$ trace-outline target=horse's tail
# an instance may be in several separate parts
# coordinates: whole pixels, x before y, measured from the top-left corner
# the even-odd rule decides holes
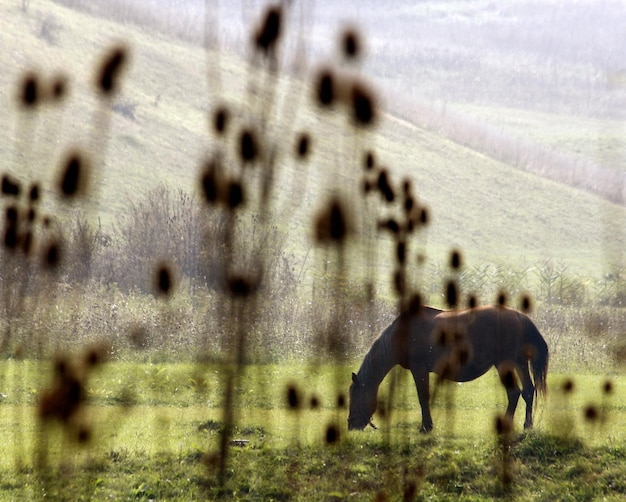
[[[526,320],[525,341],[526,349],[531,366],[531,371],[534,382],[535,390],[535,394],[539,394],[544,398],[547,393],[547,377],[549,358],[548,346],[543,337],[533,322],[528,317]]]

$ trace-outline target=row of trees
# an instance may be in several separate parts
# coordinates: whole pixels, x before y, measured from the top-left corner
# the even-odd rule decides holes
[[[228,331],[240,329],[233,318],[240,314],[227,303],[230,296],[224,263],[230,261],[229,269],[239,271],[241,277],[254,277],[254,255],[263,252],[263,290],[254,295],[254,315],[244,320],[249,358],[267,360],[323,353],[315,348],[328,343],[329,332],[333,334],[333,350],[339,355],[361,353],[395,314],[395,302],[370,297],[354,278],[320,274],[303,278],[302,258],[289,254],[287,238],[280,229],[252,217],[246,222],[195,199],[190,194],[159,186],[141,199],[128,202],[121,218],[111,227],[90,224],[83,212],[73,212],[61,226],[60,258],[54,270],[40,267],[5,247],[0,277],[0,295],[6,344],[31,349],[34,345],[46,348],[49,340],[60,346],[72,347],[76,340],[106,339],[118,348],[140,348],[159,357],[192,357],[199,350],[218,355],[229,338]],[[529,291],[533,300],[544,306],[535,315],[562,308],[586,311],[588,305],[604,308],[626,307],[626,283],[623,271],[617,268],[595,281],[571,273],[567,266],[549,261],[527,269],[486,263],[451,271],[447,265],[433,266],[423,272],[418,289],[428,303],[446,305],[445,285],[453,275],[460,294],[459,305],[465,305],[472,296],[480,303],[492,303],[503,292],[509,305],[516,306]],[[160,301],[155,272],[164,267],[171,273],[174,294],[165,302]],[[237,233],[236,243],[247,248],[233,253],[223,236]]]
[[[548,259],[533,266],[517,267],[508,265],[485,263],[463,269],[458,275],[457,281],[459,289],[466,295],[472,295],[482,302],[486,303],[495,300],[501,292],[512,300],[517,299],[532,292],[533,299],[547,305],[581,307],[591,304],[609,307],[626,307],[626,282],[623,268],[614,265],[602,278],[588,278],[572,272],[568,265]],[[431,272],[431,293],[435,293],[439,281],[435,279],[445,275],[444,267],[434,266]]]

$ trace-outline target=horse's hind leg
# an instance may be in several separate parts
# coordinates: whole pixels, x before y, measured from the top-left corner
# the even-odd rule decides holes
[[[512,422],[513,420],[518,401],[521,394],[521,391],[519,387],[514,365],[510,364],[500,364],[497,369],[501,381],[506,390],[508,399],[508,404],[506,412],[506,417]]]
[[[535,392],[535,388],[532,381],[529,370],[528,362],[521,366],[521,367],[519,372],[522,380],[522,396],[526,404],[526,415],[524,425],[524,429],[532,428],[533,424],[533,403]]]

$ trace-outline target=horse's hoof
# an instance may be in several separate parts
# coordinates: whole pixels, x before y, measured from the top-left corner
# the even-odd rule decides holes
[[[419,431],[419,432],[423,434],[427,434],[431,432],[433,430],[433,426],[428,427],[422,426]]]

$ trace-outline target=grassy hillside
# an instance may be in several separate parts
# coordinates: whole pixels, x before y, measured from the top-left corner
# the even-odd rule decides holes
[[[570,154],[574,158],[581,157],[588,161],[595,162],[614,169],[624,171],[625,161],[626,137],[622,120],[607,117],[601,118],[586,117],[571,114],[545,113],[520,109],[465,105],[460,108],[468,115],[481,119],[499,129],[526,139],[530,143],[534,143],[548,147],[557,151]]]
[[[254,93],[275,92],[276,104],[268,111],[274,119],[268,134],[278,146],[278,170],[275,209],[276,219],[288,228],[298,256],[306,255],[313,213],[327,193],[337,189],[358,199],[362,151],[372,147],[380,163],[391,168],[398,185],[403,177],[413,180],[419,199],[431,209],[432,222],[419,243],[433,261],[444,260],[452,246],[463,250],[470,265],[487,261],[534,264],[548,259],[569,264],[581,273],[599,275],[623,258],[625,209],[578,190],[526,174],[406,121],[385,115],[373,136],[352,135],[342,116],[319,115],[308,86],[315,74],[312,70],[302,82],[280,75],[275,88],[266,85],[253,67],[225,51],[206,53],[200,48],[133,25],[126,26],[81,13],[47,2],[36,2],[25,13],[16,2],[2,1],[7,21],[1,36],[3,73],[0,84],[2,121],[8,126],[2,137],[2,170],[23,178],[43,178],[50,185],[57,175],[59,159],[71,144],[89,145],[100,132],[92,124],[99,105],[93,96],[90,74],[107,47],[122,40],[132,55],[117,103],[133,114],[111,113],[102,151],[104,165],[98,169],[88,203],[92,220],[99,216],[108,224],[113,224],[127,202],[159,183],[191,191],[197,189],[200,165],[215,144],[208,127],[208,112],[219,103],[231,103],[241,110],[253,110]],[[32,117],[18,110],[15,99],[16,87],[26,69],[37,69],[45,80],[59,72],[67,78],[69,94],[62,108],[45,110]],[[303,198],[293,196],[293,190],[303,188],[290,155],[298,130],[309,130],[313,138]],[[547,117],[527,111],[527,121],[545,121]],[[234,117],[235,129],[251,119],[242,115]],[[387,93],[380,87],[377,91],[384,110]],[[543,135],[538,142],[560,141]],[[283,120],[288,114],[294,114],[294,122]]]
[[[0,170],[5,214],[0,255],[0,384],[6,441],[2,449],[0,499],[256,499],[428,498],[451,500],[498,498],[618,497],[623,495],[623,418],[624,308],[623,272],[626,208],[583,190],[520,170],[520,163],[481,148],[463,134],[487,135],[485,144],[500,140],[444,113],[442,130],[433,118],[442,103],[418,107],[412,96],[401,97],[369,79],[366,64],[328,59],[338,90],[332,111],[323,106],[326,94],[319,62],[275,73],[270,49],[265,59],[259,33],[256,52],[215,45],[209,50],[136,23],[138,17],[105,10],[118,3],[99,3],[103,18],[56,3],[0,0],[3,24],[0,34]],[[550,353],[549,395],[535,413],[537,431],[521,434],[521,410],[510,434],[503,419],[504,392],[494,370],[475,382],[441,386],[432,378],[435,434],[418,438],[419,410],[410,374],[396,370],[383,382],[376,419],[381,431],[347,432],[350,378],[374,337],[394,317],[394,289],[405,302],[416,289],[436,304],[445,305],[444,282],[453,279],[468,292],[485,292],[484,303],[504,289],[514,304],[529,291],[533,320],[545,337]],[[580,137],[585,125],[560,128],[557,116],[529,108],[520,123],[502,123],[509,133],[537,132],[518,153],[532,157],[535,147]],[[440,21],[481,19],[492,8],[481,0],[454,13],[455,1],[432,11]],[[107,98],[103,64],[128,54],[116,96]],[[464,103],[449,106],[480,118],[509,117],[496,99],[473,108]],[[447,369],[466,363],[463,327],[458,326],[449,358],[436,361]],[[88,168],[80,171],[77,195],[66,156],[75,147],[84,153]],[[375,94],[375,122],[369,124],[370,95]],[[455,267],[450,250],[460,250],[463,266]],[[339,14],[330,8],[324,22]],[[96,229],[93,234],[76,210]],[[15,179],[23,191],[15,197]]]

